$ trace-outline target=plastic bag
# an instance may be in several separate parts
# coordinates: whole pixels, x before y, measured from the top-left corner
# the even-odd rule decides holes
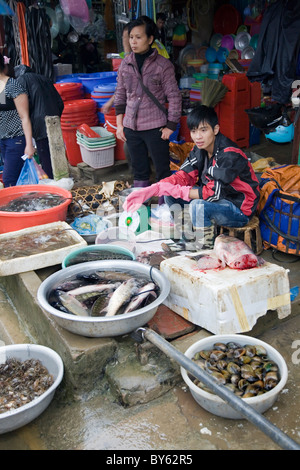
[[[81,235],[86,235],[97,234],[109,227],[109,222],[101,217],[96,215],[90,215],[82,217],[78,217],[69,225],[73,228]]]
[[[34,164],[34,160],[33,158],[29,158],[26,156],[21,172],[17,181],[16,186],[21,185],[31,185],[38,184],[39,182],[39,177],[36,168]]]
[[[70,190],[73,188],[74,184],[74,179],[72,178],[61,178],[60,180],[56,180],[48,178],[47,179],[43,179],[39,181],[39,184],[44,184],[53,186],[57,186],[65,189]]]

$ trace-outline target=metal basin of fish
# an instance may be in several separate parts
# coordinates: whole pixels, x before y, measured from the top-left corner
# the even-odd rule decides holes
[[[103,337],[118,336],[126,334],[144,325],[153,318],[159,305],[164,301],[169,294],[170,286],[168,279],[157,269],[150,266],[135,261],[119,260],[109,260],[105,261],[98,261],[83,263],[65,268],[53,274],[43,281],[40,286],[37,293],[37,299],[41,307],[50,314],[51,314],[58,324],[62,327],[73,333],[88,337]],[[146,280],[154,282],[159,288],[159,292],[156,298],[150,304],[136,310],[126,313],[120,315],[99,317],[87,316],[79,316],[65,313],[50,305],[49,300],[49,296],[55,286],[79,274],[83,274],[88,275],[94,273],[104,271],[121,271],[125,273],[130,273],[138,279],[142,278]]]

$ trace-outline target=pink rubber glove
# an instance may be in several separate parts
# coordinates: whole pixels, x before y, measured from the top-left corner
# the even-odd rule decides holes
[[[123,209],[128,212],[133,212],[139,209],[143,203],[145,201],[151,198],[151,197],[158,196],[159,194],[159,183],[155,183],[150,186],[134,191],[132,193],[127,196],[123,205]]]
[[[159,192],[158,196],[171,196],[176,199],[182,199],[186,201],[190,201],[189,192],[192,187],[179,185],[179,184],[175,185],[171,183],[165,182],[159,182]]]

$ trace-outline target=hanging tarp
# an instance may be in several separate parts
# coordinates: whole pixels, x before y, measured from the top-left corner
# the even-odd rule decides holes
[[[271,93],[273,100],[283,104],[289,102],[292,91],[292,83],[296,75],[296,67],[300,38],[300,9],[298,0],[280,0],[268,6],[264,14],[261,26],[255,55],[250,64],[247,74],[250,81],[259,81],[269,85],[271,88]]]

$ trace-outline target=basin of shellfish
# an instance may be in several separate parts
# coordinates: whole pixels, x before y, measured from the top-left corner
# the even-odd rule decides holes
[[[0,435],[17,429],[29,423],[39,416],[49,405],[53,398],[56,390],[62,380],[64,371],[64,366],[61,357],[53,350],[42,345],[30,344],[14,344],[0,347],[0,352],[1,376],[3,380],[1,387],[0,430]],[[30,362],[30,366],[26,364]]]
[[[193,360],[208,373],[212,375],[216,380],[237,395],[258,412],[263,413],[273,405],[287,381],[288,373],[286,362],[280,353],[270,345],[256,338],[244,335],[233,334],[231,335],[214,335],[196,342],[188,348],[185,354],[189,359]],[[233,419],[243,419],[242,415],[223,400],[208,389],[182,367],[181,372],[183,379],[188,386],[193,397],[198,404],[208,411],[218,416]]]

